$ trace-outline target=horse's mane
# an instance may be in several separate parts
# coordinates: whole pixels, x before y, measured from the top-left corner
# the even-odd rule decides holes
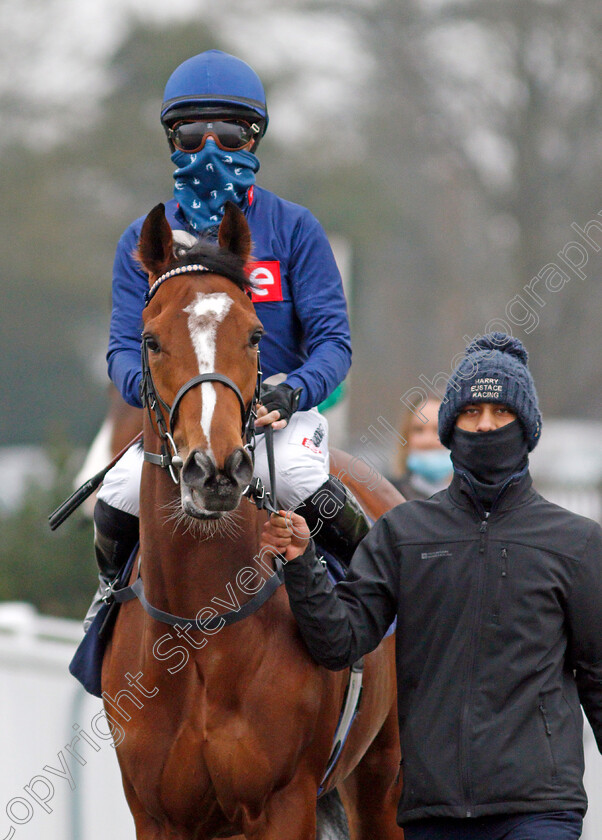
[[[174,253],[175,261],[172,267],[196,264],[203,264],[211,272],[225,277],[233,282],[237,287],[246,292],[252,284],[248,275],[245,271],[245,263],[239,256],[220,247],[212,238],[205,236],[196,239],[192,245],[182,242],[180,238],[174,235]]]

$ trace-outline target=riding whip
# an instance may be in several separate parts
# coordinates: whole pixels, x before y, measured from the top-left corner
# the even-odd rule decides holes
[[[51,530],[56,530],[100,485],[108,471],[116,464],[129,448],[142,439],[142,432],[140,432],[115,456],[109,464],[79,487],[74,493],[49,515],[48,519]]]

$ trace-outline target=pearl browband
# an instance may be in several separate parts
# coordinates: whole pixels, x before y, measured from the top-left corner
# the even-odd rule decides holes
[[[145,305],[147,305],[163,282],[172,277],[186,273],[203,272],[211,271],[207,266],[200,264],[191,264],[175,268],[165,273],[158,278],[146,294],[145,297]]]

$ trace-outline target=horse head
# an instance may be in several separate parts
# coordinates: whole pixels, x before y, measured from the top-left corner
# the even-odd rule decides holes
[[[176,452],[181,469],[173,475],[179,480],[181,506],[184,513],[197,519],[216,519],[238,506],[243,491],[252,479],[253,467],[244,439],[253,405],[258,375],[258,346],[263,330],[246,290],[250,282],[244,270],[251,251],[250,232],[244,215],[235,205],[228,203],[219,229],[217,245],[203,238],[189,248],[177,246],[162,205],[155,206],[143,224],[138,247],[139,260],[149,276],[149,290],[143,317],[143,390],[153,431]]]

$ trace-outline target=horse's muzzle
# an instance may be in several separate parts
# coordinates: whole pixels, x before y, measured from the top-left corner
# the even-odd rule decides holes
[[[253,466],[250,456],[244,448],[240,447],[232,452],[225,461],[223,469],[218,469],[210,456],[199,449],[193,450],[186,459],[181,474],[182,505],[186,513],[196,518],[214,518],[222,512],[233,510],[238,506],[242,492],[251,481],[253,473]]]

